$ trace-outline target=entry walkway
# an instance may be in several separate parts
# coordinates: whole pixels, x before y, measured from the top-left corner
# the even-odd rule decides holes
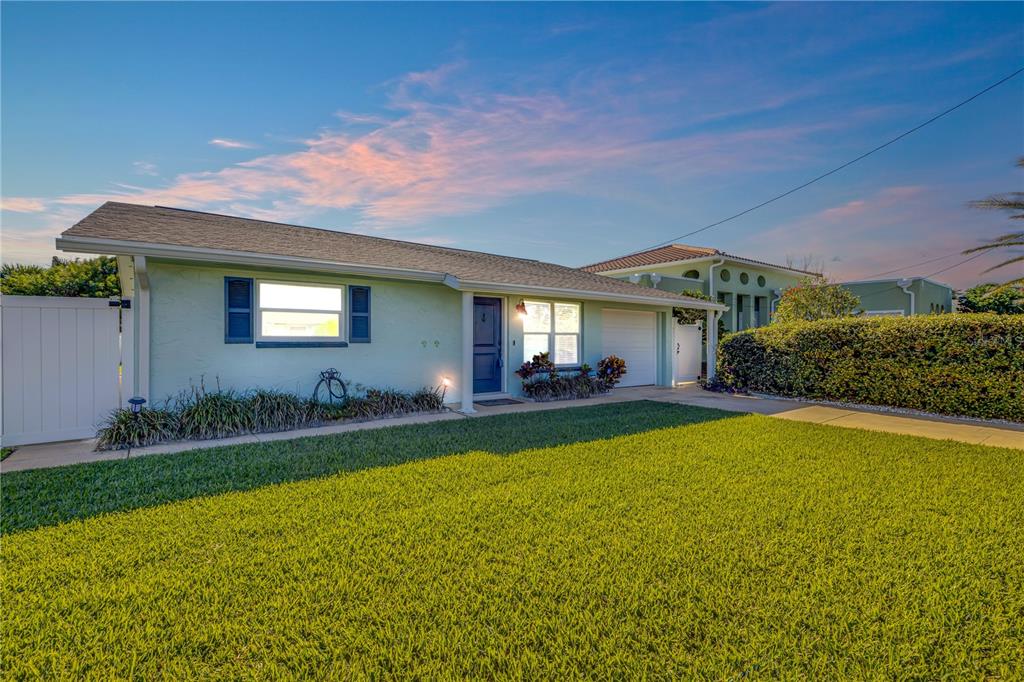
[[[783,419],[965,442],[990,446],[1024,449],[1024,425],[1006,425],[939,416],[901,414],[865,407],[854,408],[836,407],[783,399],[725,394],[703,391],[695,383],[674,388],[654,387],[620,388],[605,396],[582,400],[490,406],[476,405],[477,412],[470,416],[455,412],[427,414],[274,433],[254,434],[220,440],[170,443],[123,451],[94,452],[95,440],[89,440],[22,446],[0,464],[0,472],[52,467],[94,461],[130,458],[152,454],[160,454],[227,445],[266,442],[400,425],[470,418],[499,414],[557,409],[640,400],[650,400],[705,407],[731,411],[756,413]]]

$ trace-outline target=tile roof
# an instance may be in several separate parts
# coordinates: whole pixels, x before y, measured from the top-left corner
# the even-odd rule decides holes
[[[63,233],[62,238],[107,239],[153,245],[232,251],[263,255],[294,257],[345,264],[397,268],[451,275],[465,281],[571,290],[632,297],[662,298],[670,305],[693,300],[670,292],[645,287],[574,268],[538,261],[342,232],[174,208],[107,202]]]
[[[733,255],[713,248],[699,247],[681,244],[671,244],[588,265],[582,266],[581,270],[596,273],[643,267],[715,256],[731,259],[812,275],[821,274],[795,268],[777,265],[762,261]]]

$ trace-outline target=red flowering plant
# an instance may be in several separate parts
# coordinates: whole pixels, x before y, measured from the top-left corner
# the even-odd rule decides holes
[[[532,360],[528,362],[524,362],[521,366],[515,373],[525,381],[528,380],[538,374],[546,374],[550,377],[557,377],[557,370],[555,365],[550,359],[550,355],[547,351],[533,356]]]
[[[622,377],[627,373],[625,361],[617,356],[611,355],[599,360],[597,368],[597,378],[602,384],[608,388],[612,387],[620,381]]]

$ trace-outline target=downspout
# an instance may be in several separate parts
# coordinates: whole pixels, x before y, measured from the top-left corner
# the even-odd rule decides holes
[[[770,302],[769,311],[769,323],[773,319],[777,304],[781,299],[782,290],[773,288],[772,293],[773,298]]]
[[[709,265],[708,286],[709,287],[708,294],[713,302],[717,302],[715,295],[715,280],[713,274],[715,268],[721,266],[726,262],[724,258],[712,263]]]
[[[140,396],[149,400],[150,366],[150,280],[145,256],[135,256],[133,260],[137,287],[135,299],[136,303],[134,314],[136,327],[136,341],[138,348],[135,370],[136,395]]]
[[[708,382],[713,382],[717,373],[717,353],[718,319],[722,312],[709,310],[707,318],[708,329],[705,334],[706,340],[706,356],[707,378]],[[715,286],[714,269],[724,264],[726,259],[722,258],[710,264],[708,278],[708,294],[712,303],[718,302],[715,293]]]
[[[916,313],[915,293],[908,288],[913,284],[914,279],[903,278],[897,281],[897,286],[903,290],[909,297],[910,301],[910,316],[914,316]]]

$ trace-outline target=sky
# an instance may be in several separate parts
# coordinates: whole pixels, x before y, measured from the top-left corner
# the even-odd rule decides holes
[[[1024,66],[1024,3],[532,4],[4,3],[0,7],[0,198],[0,246],[3,262],[48,262],[56,236],[107,200],[174,206],[465,248],[579,266],[662,243],[764,201],[871,149]],[[772,263],[815,261],[835,280],[868,278],[886,271],[933,278],[960,287],[1021,273],[982,273],[1001,259],[994,254],[961,264],[960,252],[1014,228],[1005,215],[969,208],[968,201],[1024,188],[1024,171],[1014,164],[1024,153],[1024,73],[948,116],[843,171],[762,209],[685,240]]]

